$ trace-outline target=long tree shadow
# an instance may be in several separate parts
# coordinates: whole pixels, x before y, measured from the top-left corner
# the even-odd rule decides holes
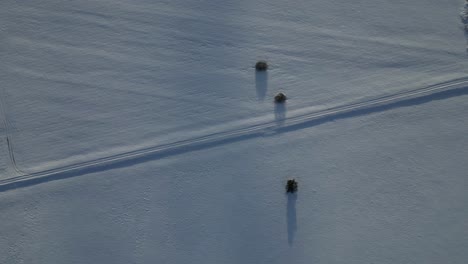
[[[268,87],[268,72],[266,71],[256,71],[255,78],[256,88],[257,100],[260,101],[264,101],[265,98],[267,93]]]
[[[276,125],[279,127],[281,127],[284,123],[286,119],[286,103],[276,103],[274,108],[275,118]]]
[[[286,218],[287,216],[287,226],[288,240],[288,244],[291,246],[293,244],[295,235],[297,230],[297,226],[296,207],[297,193],[288,193],[287,195],[288,199],[287,204],[287,213]]]

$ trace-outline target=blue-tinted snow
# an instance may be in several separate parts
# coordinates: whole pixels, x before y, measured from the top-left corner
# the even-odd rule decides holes
[[[466,75],[465,41],[459,15],[462,5],[455,0],[450,3],[409,1],[296,1],[241,1],[233,2],[191,1],[45,1],[3,1],[1,12],[4,41],[2,51],[4,102],[12,133],[11,138],[18,167],[26,172],[34,172],[87,161],[120,153],[204,135],[201,131],[214,127],[221,131],[231,129],[231,124],[253,119],[274,120],[273,95],[281,90],[289,96],[287,112],[308,107],[316,109],[345,104],[458,79]],[[267,77],[256,76],[253,66],[258,59],[266,59],[271,66]]]
[[[174,263],[376,263],[465,263],[467,258],[468,196],[466,181],[468,142],[466,138],[468,95],[452,94],[409,101],[386,109],[381,109],[319,124],[309,124],[290,131],[261,138],[240,140],[234,144],[223,144],[192,152],[181,153],[160,159],[90,170],[66,177],[49,178],[30,186],[2,190],[0,194],[0,263]],[[296,199],[286,196],[284,186],[286,180],[295,177],[300,184]]]
[[[116,1],[16,1],[4,0],[0,9],[0,64],[2,117],[0,146],[0,263],[357,263],[466,263],[468,242],[467,135],[468,86],[460,85],[435,91],[432,85],[458,83],[466,81],[466,43],[462,0],[440,1],[329,0],[307,1]],[[28,174],[176,142],[237,130],[252,131],[202,145],[190,144],[158,153],[29,178]],[[422,88],[425,93],[388,102],[296,121],[294,114],[309,114],[380,98],[387,98]],[[298,197],[285,196],[284,183],[291,177],[299,181]],[[253,66],[258,59],[266,59],[271,67],[267,74],[255,74]],[[273,106],[271,98],[281,89],[290,98],[285,106]],[[279,128],[260,133],[249,127],[259,124],[273,124]]]

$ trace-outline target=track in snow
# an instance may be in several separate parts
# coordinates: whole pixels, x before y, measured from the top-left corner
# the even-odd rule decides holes
[[[293,115],[280,121],[275,120],[239,128],[210,134],[167,144],[159,145],[122,153],[94,160],[38,172],[30,173],[26,173],[22,171],[17,167],[14,155],[13,146],[10,138],[4,103],[0,101],[2,108],[9,154],[12,165],[15,170],[19,175],[8,179],[0,180],[0,191],[3,191],[40,182],[40,178],[50,178],[46,181],[52,180],[53,176],[64,175],[55,178],[64,178],[90,171],[109,166],[113,164],[129,162],[146,157],[162,157],[179,154],[220,144],[224,142],[232,142],[253,137],[266,135],[277,132],[281,133],[293,129],[299,125],[304,125],[306,128],[309,122],[322,120],[324,122],[345,117],[347,113],[352,116],[352,113],[368,110],[368,113],[379,111],[386,107],[390,108],[395,107],[396,104],[415,99],[426,97],[440,93],[447,93],[451,91],[461,91],[460,93],[451,95],[468,94],[468,77],[465,78],[409,91],[399,93],[364,101],[330,108],[323,110]]]
[[[466,51],[468,54],[468,0],[467,0],[465,4],[461,13],[460,14],[461,21],[463,24],[463,26],[465,37],[467,41]]]

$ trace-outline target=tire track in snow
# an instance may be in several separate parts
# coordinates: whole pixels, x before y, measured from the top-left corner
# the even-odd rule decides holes
[[[6,106],[5,101],[6,93],[4,88],[1,89],[0,100],[0,107],[2,118],[3,126],[4,124],[6,143],[7,141],[7,146],[10,162],[11,165],[15,172],[20,175],[24,175],[27,173],[22,172],[18,167],[15,159],[12,142],[11,138],[12,138],[10,131],[11,125],[7,117]],[[1,185],[1,180],[0,183]]]
[[[182,153],[190,151],[190,149],[206,147],[231,140],[252,136],[260,136],[283,129],[319,119],[336,117],[340,115],[366,109],[393,104],[403,101],[430,95],[435,93],[468,87],[468,77],[459,79],[422,88],[398,93],[373,99],[306,113],[298,114],[288,117],[279,126],[277,120],[273,120],[231,130],[223,131],[166,144],[159,145],[122,153],[85,162],[65,166],[38,172],[28,173],[23,172],[18,168],[14,157],[13,146],[9,140],[8,129],[5,129],[7,136],[8,148],[12,164],[19,176],[12,177],[8,179],[0,180],[0,187],[25,182],[43,177],[47,177],[64,173],[68,173],[81,170],[90,169],[94,167],[111,165],[118,162],[122,162],[157,154],[164,156],[173,153]],[[6,113],[0,98],[2,106],[5,127],[9,125],[6,120]]]

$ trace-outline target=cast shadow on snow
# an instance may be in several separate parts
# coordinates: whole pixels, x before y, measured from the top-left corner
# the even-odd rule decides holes
[[[264,101],[265,98],[267,93],[268,87],[268,72],[266,71],[256,71],[255,77],[256,89],[257,100],[260,101]]]
[[[274,109],[275,116],[275,120],[277,127],[279,127],[283,126],[286,119],[286,103],[276,103]]]
[[[195,151],[237,142],[267,136],[263,131],[257,131],[247,135],[234,136],[229,138],[211,142],[198,144],[171,149],[166,151],[134,158],[129,160],[119,161],[112,163],[94,166],[88,168],[78,169],[68,172],[58,173],[47,176],[29,179],[23,181],[8,183],[0,186],[0,192],[39,184],[47,182],[69,178],[97,172],[131,166],[149,161],[160,159],[171,156],[183,154]],[[402,107],[407,107],[424,104],[433,101],[441,100],[464,95],[468,95],[468,86],[445,91],[438,92],[417,98],[408,99],[383,105],[360,109],[344,113],[340,113],[333,115],[298,124],[287,126],[278,126],[275,130],[275,134],[279,134],[308,128],[341,119],[362,116],[385,111]],[[288,235],[289,233],[289,221],[288,223]]]
[[[287,195],[288,199],[287,204],[287,228],[288,240],[288,244],[291,245],[293,244],[295,234],[297,230],[296,209],[296,207],[297,193],[288,193]]]

